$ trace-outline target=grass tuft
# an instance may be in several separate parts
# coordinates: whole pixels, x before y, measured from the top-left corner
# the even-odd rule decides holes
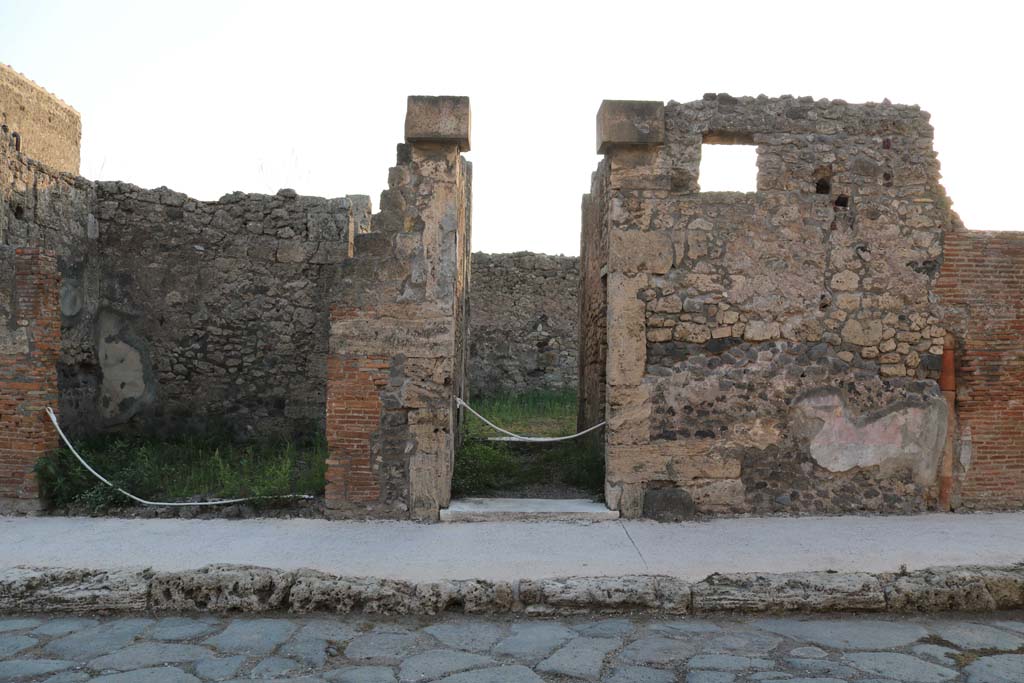
[[[604,463],[600,432],[576,440],[546,444],[530,444],[488,441],[487,437],[502,436],[467,411],[463,432],[463,444],[456,455],[453,479],[453,496],[523,495],[550,497],[600,496],[603,492]],[[574,390],[560,391],[542,391],[494,396],[471,401],[474,408],[494,423],[510,431],[527,436],[561,436],[576,433],[577,396]]]
[[[170,441],[138,437],[106,436],[86,439],[77,445],[80,453],[97,471],[118,486],[142,498],[165,502],[293,494],[322,495],[325,486],[326,444],[321,440],[305,448],[289,443],[232,444],[215,438],[192,438]],[[40,458],[36,471],[44,498],[55,508],[80,506],[93,513],[133,505],[132,501],[93,477],[74,457],[69,450],[63,448]],[[273,500],[257,502],[264,507],[275,505]]]

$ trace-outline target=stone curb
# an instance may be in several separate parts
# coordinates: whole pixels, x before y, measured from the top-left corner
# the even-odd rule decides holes
[[[1006,610],[1024,607],[1024,564],[1000,567],[968,566],[933,568],[903,573],[807,572],[776,574],[714,574],[696,583],[668,576],[646,575],[528,579],[514,581],[452,580],[422,582],[362,577],[341,577],[306,569],[292,571],[240,565],[212,565],[196,570],[170,572],[19,567],[0,571],[0,613],[53,612],[120,612],[159,611],[262,612],[270,611],[432,615],[441,612],[555,614],[586,612],[602,613],[652,611],[674,614],[728,612],[913,612]]]

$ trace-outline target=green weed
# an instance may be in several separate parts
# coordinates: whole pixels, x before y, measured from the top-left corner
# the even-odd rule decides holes
[[[291,443],[234,444],[210,438],[194,438],[166,441],[138,437],[110,436],[83,440],[78,446],[80,453],[99,472],[116,485],[144,499],[169,502],[174,501],[296,494],[321,495],[325,489],[326,445],[322,439],[307,447],[300,448]],[[134,504],[128,498],[94,478],[67,449],[60,449],[41,458],[35,467],[42,493],[51,506],[61,508],[78,505],[95,512]],[[262,506],[274,505],[274,501],[263,501]]]
[[[603,492],[604,464],[600,438],[587,437],[570,441],[542,444],[529,444],[489,441],[487,437],[502,436],[467,411],[463,432],[463,444],[456,454],[453,478],[453,496],[466,496],[528,492],[543,488],[549,490],[568,490],[566,495],[586,494],[598,496]],[[494,396],[471,402],[476,410],[496,424],[515,433],[531,436],[562,436],[576,432],[577,399],[575,391],[567,390]]]

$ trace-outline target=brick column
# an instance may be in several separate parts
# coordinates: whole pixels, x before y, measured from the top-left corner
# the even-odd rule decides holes
[[[463,97],[409,97],[404,144],[399,146],[398,162],[389,175],[389,188],[382,196],[380,213],[373,216],[369,232],[354,235],[350,256],[340,264],[329,295],[332,302],[330,340],[327,365],[326,422],[328,445],[326,505],[332,516],[391,517],[437,520],[439,508],[448,505],[457,428],[454,399],[463,386],[468,275],[470,165],[460,154],[469,149],[469,101]]]
[[[956,409],[959,420],[959,455],[956,469],[960,480],[959,501],[964,507],[983,509],[1018,509],[1024,506],[1024,232],[964,231],[946,234],[943,262],[936,288],[945,311],[947,325],[957,335]]]
[[[0,512],[32,512],[42,508],[33,468],[39,457],[57,446],[57,436],[45,413],[46,406],[57,408],[57,378],[56,365],[60,348],[59,278],[54,253],[38,249],[0,249],[0,285],[6,291],[0,292]],[[10,292],[9,302],[3,297]]]

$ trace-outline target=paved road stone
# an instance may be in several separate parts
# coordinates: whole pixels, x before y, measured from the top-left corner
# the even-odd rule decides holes
[[[688,661],[687,666],[692,669],[713,669],[731,671],[744,671],[754,669],[770,669],[775,668],[774,662],[770,660],[735,655],[715,654],[705,654],[695,656]]]
[[[402,662],[399,672],[399,680],[403,683],[418,683],[422,681],[430,681],[445,675],[467,670],[492,666],[496,663],[492,658],[476,654],[453,650],[431,650],[411,657]]]
[[[212,657],[200,660],[195,663],[195,673],[202,678],[216,681],[230,678],[236,675],[247,658],[243,655],[234,655],[236,656],[216,657]]]
[[[50,674],[72,667],[74,662],[63,660],[41,659],[14,659],[16,660],[0,661],[0,681],[16,681],[24,679],[37,677],[46,674]]]
[[[498,625],[481,621],[471,621],[436,624],[422,629],[448,647],[475,652],[485,652],[490,650],[502,637],[505,633],[505,629]]]
[[[110,622],[98,623],[92,626],[76,630],[70,634],[49,642],[44,648],[44,652],[57,658],[64,658],[79,661],[88,660],[120,649],[132,643],[153,621],[148,619],[121,619]]]
[[[686,635],[712,633],[720,632],[721,628],[713,623],[699,620],[680,620],[652,624],[648,629],[652,632],[661,635],[666,635],[679,634]]]
[[[255,655],[271,653],[274,649],[289,638],[296,629],[295,625],[286,620],[274,619],[233,620],[224,631],[203,641],[207,645],[226,653],[251,654]]]
[[[676,679],[672,672],[653,668],[628,666],[615,669],[610,676],[605,679],[603,683],[675,683]]]
[[[177,667],[161,667],[155,668],[142,669],[130,672],[106,675],[91,679],[91,683],[200,683],[201,680]]]
[[[829,660],[822,659],[789,658],[785,660],[787,666],[802,674],[812,673],[818,675],[841,676],[856,676],[858,672],[849,666]]]
[[[10,657],[23,651],[33,647],[37,644],[37,640],[33,637],[22,635],[4,634],[0,634],[0,657]]]
[[[942,683],[957,677],[958,673],[954,670],[905,654],[888,652],[865,652],[848,654],[844,657],[844,661],[848,661],[855,667],[872,674],[889,676],[908,683]]]
[[[414,654],[421,648],[419,638],[413,633],[393,633],[383,632],[381,633],[370,633],[353,639],[345,650],[345,656],[352,660],[378,660],[395,663]]]
[[[635,629],[635,625],[627,619],[606,619],[600,621],[583,624],[578,624],[573,627],[580,635],[592,637],[621,637],[631,634]]]
[[[683,662],[695,653],[695,646],[688,642],[659,636],[642,638],[628,645],[619,655],[619,660],[628,664],[671,664]]]
[[[939,664],[950,666],[956,664],[956,660],[955,655],[959,652],[955,649],[935,644],[926,643],[913,646],[911,650],[914,654]]]
[[[840,649],[871,650],[907,646],[925,637],[929,634],[926,629],[914,623],[888,621],[851,619],[847,620],[817,619],[800,620],[790,619],[763,619],[754,621],[751,625],[777,634],[803,640],[826,647]]]
[[[733,683],[736,679],[736,674],[725,671],[691,671],[686,678],[686,683]]]
[[[740,631],[713,635],[701,643],[701,650],[705,652],[733,652],[747,654],[767,654],[773,651],[782,642],[782,638],[772,634],[754,631]]]
[[[535,618],[498,616],[383,617],[370,615],[260,616],[180,615],[154,619],[134,617],[88,619],[27,615],[1,618],[0,643],[14,653],[0,657],[0,683],[240,683],[264,680],[276,683],[633,683],[1019,683],[1024,683],[1024,649],[995,652],[1024,640],[1019,613],[962,616],[757,618],[741,616],[695,619],[638,615],[597,618]]]
[[[466,672],[457,674],[441,679],[441,683],[543,683],[543,679],[526,666],[517,665],[499,667]]]
[[[396,677],[391,668],[380,666],[355,666],[329,672],[324,675],[325,680],[338,683],[396,683]]]
[[[600,675],[605,657],[611,652],[621,646],[621,640],[614,638],[599,638],[581,637],[570,641],[546,659],[539,663],[535,670],[542,672],[596,681]]]
[[[212,656],[212,651],[206,648],[187,644],[157,643],[140,643],[94,659],[89,662],[89,667],[98,671],[111,670],[124,671],[162,665],[172,663],[191,662]]]
[[[1020,633],[1024,633],[1024,621],[1009,621],[1004,620],[995,622],[991,625],[1001,628],[1014,631]]]
[[[37,627],[42,623],[42,619],[26,618],[0,618],[0,633],[4,633],[12,631],[21,631]]]
[[[177,641],[188,640],[209,634],[217,628],[215,622],[204,621],[196,619],[180,617],[159,619],[149,632],[148,636],[156,640]]]
[[[87,628],[94,626],[98,623],[98,620],[91,618],[56,618],[45,621],[38,627],[32,631],[32,635],[53,636],[62,636]]]
[[[250,673],[250,678],[260,679],[277,678],[286,673],[293,672],[300,668],[300,663],[292,659],[274,656],[266,658],[262,660],[254,667]]]
[[[45,679],[44,683],[83,683],[90,680],[91,676],[87,673],[78,671],[69,671],[65,672],[59,673],[51,677]]]
[[[516,623],[512,627],[512,634],[498,643],[493,650],[497,654],[510,656],[525,660],[533,660],[542,658],[549,654],[560,645],[575,635],[573,631],[559,624],[545,622],[527,623]]]
[[[1024,680],[1024,655],[1017,654],[1013,655],[994,655],[982,657],[967,665],[965,669],[967,676],[967,683],[1019,683]]]
[[[990,649],[1006,651],[1013,651],[1024,647],[1024,636],[1001,629],[982,624],[961,622],[940,625],[933,629],[936,635],[962,649]]]

